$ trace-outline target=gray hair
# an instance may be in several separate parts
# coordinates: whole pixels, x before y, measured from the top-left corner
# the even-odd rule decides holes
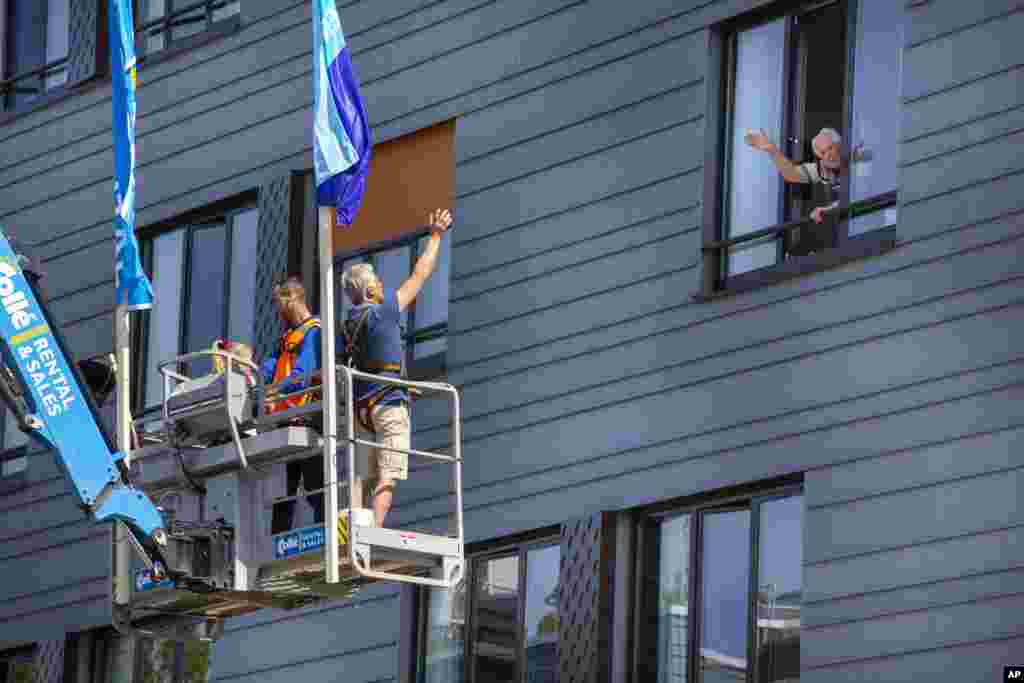
[[[838,132],[833,128],[826,127],[821,129],[814,139],[825,137],[829,138],[831,142],[838,145],[842,143],[842,138]]]
[[[352,303],[357,304],[362,303],[366,299],[369,287],[377,278],[372,265],[368,263],[360,263],[352,266],[346,270],[342,277],[342,286],[346,294]]]

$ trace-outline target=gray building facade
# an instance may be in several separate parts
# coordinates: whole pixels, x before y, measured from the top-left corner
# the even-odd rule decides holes
[[[1024,136],[1024,10],[1016,0],[846,0],[837,3],[742,0],[338,0],[380,156],[395,194],[416,193],[417,178],[402,174],[402,149],[442,125],[438,175],[450,175],[456,220],[426,318],[422,372],[460,386],[464,405],[465,507],[472,580],[451,597],[388,584],[295,612],[267,610],[231,621],[198,677],[243,683],[296,680],[385,681],[993,681],[1024,658],[1024,531],[1021,387]],[[138,125],[139,231],[158,292],[181,308],[168,320],[151,313],[138,334],[141,381],[167,329],[175,348],[230,334],[269,349],[278,330],[266,297],[274,277],[296,271],[314,283],[315,220],[311,208],[311,4],[302,0],[242,0],[204,4],[140,2]],[[113,351],[112,109],[100,0],[49,2],[45,57],[22,50],[23,2],[0,0],[4,15],[4,111],[0,113],[0,224],[44,262],[49,305],[78,359]],[[51,456],[8,434],[0,460],[0,683],[29,668],[46,680],[118,679],[95,653],[128,646],[111,637],[112,533],[85,520]],[[817,200],[782,186],[769,157],[744,143],[744,130],[762,128],[794,160],[810,160],[814,134],[836,127],[850,156],[840,205],[856,207],[829,238],[806,222],[799,237],[769,229],[807,215]],[[413,528],[443,520],[448,501],[436,492],[439,473],[416,470],[397,492],[394,525]],[[400,240],[405,224],[339,250],[338,264],[410,246]],[[426,407],[414,415],[414,448],[444,448],[448,427]],[[209,254],[226,302],[212,313],[200,301]],[[175,263],[179,279],[161,278],[161,263]],[[34,86],[21,75],[46,63]]]

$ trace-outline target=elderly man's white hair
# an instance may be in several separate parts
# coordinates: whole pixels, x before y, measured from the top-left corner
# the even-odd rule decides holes
[[[838,132],[833,128],[826,127],[821,129],[814,139],[815,140],[822,139],[826,139],[830,142],[836,144],[842,144],[842,138]]]
[[[358,304],[366,300],[369,287],[377,278],[372,265],[368,263],[360,263],[352,266],[342,275],[342,285],[346,294],[353,303]]]

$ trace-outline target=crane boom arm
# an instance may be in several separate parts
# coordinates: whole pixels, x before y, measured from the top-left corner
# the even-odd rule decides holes
[[[158,547],[166,543],[162,516],[148,496],[130,485],[122,454],[113,452],[95,410],[86,394],[76,371],[68,359],[62,339],[48,312],[22,270],[19,258],[4,233],[0,230],[0,330],[8,372],[1,396],[17,416],[23,429],[52,449],[60,467],[69,479],[83,509],[98,522],[119,520],[128,525],[154,563],[161,557]],[[21,386],[9,386],[15,377]]]

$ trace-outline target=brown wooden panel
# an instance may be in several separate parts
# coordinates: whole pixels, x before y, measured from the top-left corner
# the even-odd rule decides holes
[[[353,225],[335,230],[334,241],[336,254],[351,251],[372,243],[395,238],[425,224],[429,212],[434,208],[451,207],[454,199],[455,160],[454,151],[455,121],[449,121],[374,146],[366,192],[362,206]]]

